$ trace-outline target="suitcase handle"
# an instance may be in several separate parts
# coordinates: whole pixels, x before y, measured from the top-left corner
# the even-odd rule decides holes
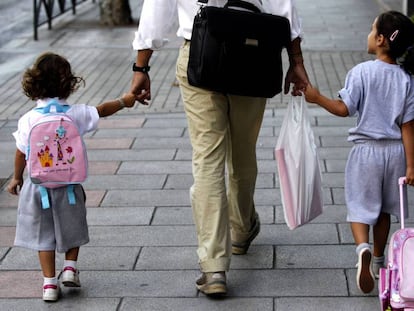
[[[406,177],[400,177],[398,180],[399,185],[400,203],[400,219],[401,229],[404,229],[405,227],[404,207],[404,187],[406,184]]]

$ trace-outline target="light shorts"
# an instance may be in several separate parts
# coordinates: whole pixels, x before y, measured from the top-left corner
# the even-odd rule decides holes
[[[373,141],[370,140],[356,143],[351,150],[348,159],[345,170],[345,198],[348,210],[347,221],[375,225],[381,212],[390,214],[400,218],[398,178],[406,174],[406,166],[404,148],[401,140],[395,140]],[[405,205],[405,216],[409,215]]]
[[[24,183],[19,195],[19,200],[15,240],[14,245],[40,251],[50,251],[55,250],[61,254],[72,248],[78,247],[89,242],[88,228],[86,219],[85,194],[82,185],[74,185],[74,192],[76,200],[75,205],[70,205],[68,200],[67,187],[48,189],[50,208],[44,210],[41,204],[39,188],[27,179]]]

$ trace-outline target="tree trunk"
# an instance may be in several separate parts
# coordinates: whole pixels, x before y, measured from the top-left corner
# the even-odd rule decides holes
[[[102,24],[111,26],[118,25],[127,25],[133,23],[130,6],[129,4],[129,0],[99,0],[100,10],[100,20]]]

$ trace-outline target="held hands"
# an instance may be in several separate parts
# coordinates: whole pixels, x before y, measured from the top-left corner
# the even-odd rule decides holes
[[[284,94],[287,94],[289,92],[290,84],[294,84],[291,93],[294,96],[301,96],[309,82],[309,79],[305,68],[303,62],[299,62],[295,63],[291,63],[285,77],[284,88]]]
[[[313,87],[310,83],[309,83],[306,88],[304,92],[306,101],[312,103],[317,103],[317,101],[320,95],[320,93],[318,89]]]
[[[134,94],[137,101],[144,105],[149,105],[148,100],[151,100],[150,79],[148,74],[146,73],[139,72],[135,72],[131,83],[130,93]]]

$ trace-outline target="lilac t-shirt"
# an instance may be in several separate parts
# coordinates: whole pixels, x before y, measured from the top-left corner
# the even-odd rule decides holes
[[[399,65],[386,63],[380,60],[367,61],[357,65],[349,71],[346,77],[344,88],[339,91],[339,96],[348,108],[349,116],[357,115],[357,125],[349,130],[349,134],[348,141],[367,140],[394,139],[398,140],[401,139],[401,125],[409,121],[414,120],[414,77],[406,73]]]

